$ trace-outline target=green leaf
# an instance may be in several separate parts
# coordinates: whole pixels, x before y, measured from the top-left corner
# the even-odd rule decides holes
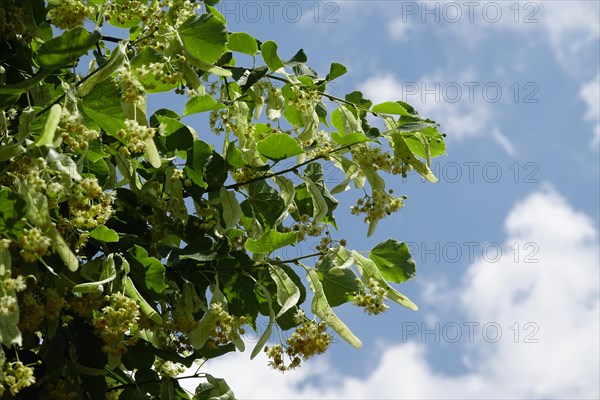
[[[211,95],[204,95],[200,96],[196,96],[187,101],[184,111],[184,116],[213,110],[226,107],[222,103],[218,103]]]
[[[288,211],[291,205],[293,204],[295,195],[295,188],[294,184],[290,179],[283,176],[274,177],[276,183],[279,188],[279,192],[281,197],[284,201],[284,210],[281,214],[277,220],[274,225],[277,226],[289,215]]]
[[[105,242],[119,242],[119,235],[115,230],[108,228],[104,225],[100,225],[90,232],[90,236],[95,239]]]
[[[297,304],[300,299],[301,295],[300,289],[296,285],[283,269],[277,265],[269,265],[269,272],[277,287],[277,302],[281,307],[280,311],[277,313],[276,318],[278,318]]]
[[[230,142],[227,149],[226,155],[226,159],[229,165],[236,168],[241,168],[246,166],[247,164],[243,157],[242,153],[237,146],[235,142]]]
[[[313,202],[313,218],[315,222],[321,222],[328,213],[329,209],[324,197],[320,190],[317,186],[310,178],[305,176],[304,180],[306,183],[308,191]]]
[[[342,146],[349,145],[366,142],[370,141],[370,139],[362,133],[356,132],[351,133],[347,134],[341,134],[335,131],[331,132],[331,137],[334,141]]]
[[[49,110],[47,119],[43,129],[40,135],[36,141],[35,141],[34,145],[38,147],[46,145],[51,145],[54,141],[55,133],[57,128],[60,121],[61,113],[61,106],[58,104],[54,104]]]
[[[419,308],[410,299],[397,291],[385,280],[376,265],[374,261],[363,256],[358,251],[352,251],[352,255],[354,256],[355,263],[361,273],[363,282],[368,283],[369,279],[373,279],[379,283],[383,287],[387,290],[387,295],[389,299],[405,307],[415,311]]]
[[[149,137],[144,140],[146,146],[145,155],[150,164],[155,168],[161,168],[161,159],[157,148],[153,138]]]
[[[346,106],[341,106],[333,111],[331,115],[331,122],[334,127],[338,130],[340,134],[345,135],[352,133],[359,132],[363,132],[359,122],[354,115]]]
[[[427,165],[422,162],[413,154],[408,146],[404,140],[400,132],[393,132],[392,135],[394,150],[395,155],[400,158],[404,161],[409,163],[419,174],[432,183],[436,183],[437,179],[433,173]]]
[[[80,59],[83,55],[87,53],[90,48],[101,39],[101,35],[99,31],[95,31],[91,34],[82,27],[76,27],[76,28],[66,31],[60,36],[52,39],[42,44],[36,54],[37,60],[40,66],[54,69],[71,65]]]
[[[381,103],[373,106],[371,110],[372,112],[376,113],[396,115],[410,115],[405,108],[396,102],[387,101],[387,102]]]
[[[269,230],[262,235],[256,240],[250,238],[247,240],[245,245],[247,250],[253,253],[257,253],[268,254],[279,248],[291,245],[297,242],[298,232],[291,232],[283,233],[273,230]]]
[[[192,400],[235,400],[235,396],[232,390],[227,384],[224,379],[219,378],[215,378],[211,375],[205,374],[207,382],[199,385],[196,390]]]
[[[426,159],[427,157],[427,152],[424,143],[425,142],[429,150],[430,157],[437,157],[446,153],[446,147],[442,135],[438,132],[436,128],[428,127],[416,132],[412,132],[402,133],[402,136],[412,152],[419,157]]]
[[[218,4],[220,0],[203,0],[204,4],[206,4],[207,10],[210,14],[212,14],[217,18],[224,24],[226,24],[226,18],[221,14],[217,8],[216,8],[212,6]]]
[[[96,279],[95,281],[78,284],[73,287],[73,292],[87,293],[92,292],[103,292],[103,285],[112,281],[117,277],[117,272],[115,266],[114,257],[111,253],[107,258],[100,263],[101,269],[98,274],[97,271],[89,271],[90,267],[95,270],[97,263],[89,262],[82,268],[81,274],[87,278]]]
[[[187,19],[178,29],[179,34],[186,50],[196,58],[210,64],[214,64],[226,52],[227,30],[224,23],[212,14],[205,13],[199,16],[195,15]]]
[[[47,163],[53,170],[62,172],[63,175],[67,177],[71,180],[80,181],[82,178],[78,172],[78,168],[74,160],[66,154],[57,152],[54,148],[50,148],[45,158]]]
[[[228,229],[234,227],[239,220],[241,213],[241,208],[234,191],[228,191],[225,187],[221,187],[220,192],[220,197],[221,203],[223,210],[223,215],[224,229]]]
[[[205,169],[211,159],[212,153],[212,148],[206,143],[200,140],[194,140],[192,149],[188,150],[186,166],[185,166],[184,170],[189,178],[197,185],[205,189],[208,185],[204,180],[204,175]]]
[[[147,251],[143,248],[135,244],[128,252],[133,258],[142,268],[137,270],[142,273],[141,274],[146,287],[151,290],[157,293],[162,293],[164,289],[168,288],[164,281],[165,277],[165,268],[161,261],[153,257],[149,257]]]
[[[13,233],[17,233],[22,230],[24,226],[21,220],[25,215],[26,202],[18,195],[14,193],[8,188],[4,188],[0,190],[0,234],[4,234],[6,236],[9,232]],[[2,254],[2,250],[0,250],[0,254]]]
[[[266,64],[269,68],[271,72],[273,72],[283,67],[284,65],[283,61],[279,57],[277,54],[278,45],[274,42],[269,40],[265,42],[261,45],[261,54]]]
[[[272,330],[275,320],[275,315],[272,304],[271,295],[267,289],[262,284],[258,283],[256,287],[261,290],[262,294],[267,302],[268,311],[269,317],[269,321],[267,326],[263,333],[257,342],[251,354],[251,359],[253,359],[257,356],[271,336]]]
[[[328,81],[331,81],[343,75],[348,71],[346,67],[339,63],[335,62],[330,65],[330,70],[325,79]]]
[[[284,64],[290,67],[298,66],[307,62],[308,58],[305,53],[303,49],[301,49],[289,60],[284,62]],[[301,75],[299,74],[297,73],[297,75]]]
[[[344,171],[345,177],[344,181],[343,181],[337,185],[331,190],[331,194],[337,194],[345,191],[349,189],[349,184],[352,180],[357,178],[359,173],[359,165],[345,157],[341,156],[336,161],[336,166]]]
[[[123,128],[126,117],[121,106],[121,93],[118,84],[112,79],[106,80],[96,85],[89,95],[83,98],[83,111],[98,124],[105,132],[114,137],[120,139],[117,134],[117,131]]]
[[[124,41],[119,43],[117,47],[112,52],[109,60],[97,70],[93,72],[90,76],[89,74],[87,79],[81,83],[77,89],[77,94],[79,97],[83,97],[90,93],[91,91],[96,85],[112,76],[125,62],[126,42]]]
[[[359,338],[355,336],[352,332],[337,316],[333,311],[328,301],[319,278],[317,271],[311,268],[307,268],[307,278],[310,288],[315,294],[312,303],[312,312],[325,322],[345,340],[355,348],[359,348],[363,345]]]
[[[132,69],[136,69],[147,66],[153,63],[162,63],[164,54],[150,47],[143,47],[130,61]],[[136,75],[136,77],[147,92],[152,93],[168,91],[177,87],[178,83],[176,82],[171,83],[164,81],[158,76],[159,79],[155,79],[153,74],[149,74],[145,76]],[[166,67],[163,67],[163,72],[166,72]]]
[[[124,290],[126,295],[131,298],[138,301],[140,306],[140,310],[151,320],[157,324],[162,325],[163,321],[162,317],[158,313],[147,301],[139,292],[135,286],[132,280],[129,276],[125,276],[124,281]]]
[[[65,241],[60,233],[55,226],[51,226],[45,233],[53,242],[53,246],[65,264],[72,272],[77,271],[79,264],[78,260],[76,256],[72,251],[69,246]]]
[[[307,185],[307,189],[313,201],[313,217],[318,215],[315,210],[315,198],[319,205],[320,209],[323,210],[323,205],[320,201],[321,196],[325,202],[327,210],[325,215],[323,218],[324,221],[331,224],[336,230],[337,228],[336,222],[333,213],[338,205],[337,199],[331,195],[326,186],[324,180],[324,173],[322,165],[317,162],[313,162],[306,167],[304,174],[304,178],[309,178],[314,184],[316,186],[311,188],[312,185]],[[321,195],[316,194],[317,192]]]
[[[241,88],[243,93],[247,92],[251,87],[262,79],[268,73],[268,69],[265,65],[251,69],[243,68],[236,67],[231,70],[232,76],[236,81],[236,82]]]
[[[249,191],[249,198],[243,201],[241,205],[244,213],[247,217],[256,217],[264,227],[275,227],[280,217],[285,211],[285,203],[277,190],[270,186],[264,181],[258,181],[250,184]]]
[[[323,288],[324,293],[330,306],[335,307],[348,302],[351,298],[352,294],[360,291],[361,287],[357,281],[358,277],[352,269],[348,267],[344,267],[343,263],[339,263],[340,259],[337,252],[330,251],[324,258],[317,263],[317,269]],[[348,257],[351,266],[353,258]]]
[[[275,134],[271,134],[257,144],[257,148],[261,155],[275,161],[282,160],[297,155],[301,154],[304,152],[295,139],[284,133],[279,133]]]
[[[230,50],[239,52],[247,54],[252,56],[258,53],[258,45],[256,39],[249,34],[244,32],[237,32],[229,35],[228,40],[227,46]]]
[[[393,239],[389,239],[379,244],[371,250],[370,257],[375,263],[381,274],[387,280],[396,283],[400,283],[414,277],[416,270],[416,264],[411,255],[407,245]]]

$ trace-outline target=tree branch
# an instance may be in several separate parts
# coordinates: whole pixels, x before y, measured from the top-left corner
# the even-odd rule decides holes
[[[161,381],[157,380],[149,380],[151,381],[137,382],[133,382],[112,387],[108,388],[107,391],[113,391],[123,389],[134,386],[143,385],[154,383],[158,383]],[[171,378],[177,380],[178,380],[194,378],[202,378],[206,377],[206,373],[195,373],[195,374],[186,376],[176,377]]]
[[[332,150],[326,154],[317,156],[310,159],[294,166],[289,168],[250,179],[246,181],[228,185],[225,186],[226,189],[234,189],[234,190],[257,181],[265,180],[273,177],[283,175],[292,172],[296,171],[300,168],[306,165],[330,155],[334,153],[344,149],[349,148],[360,143],[350,143],[352,144],[345,145]],[[205,190],[208,192],[213,192],[221,189],[221,186],[217,187],[209,187]]]

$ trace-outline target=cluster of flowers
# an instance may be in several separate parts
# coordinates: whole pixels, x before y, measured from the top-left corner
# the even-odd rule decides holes
[[[149,2],[146,0],[121,0],[111,2],[105,13],[105,19],[108,21],[115,21],[117,24],[124,25],[130,21],[141,21],[145,26],[146,30],[153,32],[160,31],[163,27],[171,25],[167,13],[170,8],[171,11],[170,15],[174,16],[175,20],[173,24],[175,28],[179,27],[186,19],[195,14],[201,5],[200,2],[192,2],[188,0],[156,0]],[[152,46],[160,50],[164,44],[161,40],[163,35],[148,35],[143,42],[143,44]]]
[[[155,361],[154,366],[155,371],[161,376],[166,377],[175,378],[184,373],[186,369],[185,366],[179,363],[176,363],[169,361],[162,360],[157,358]]]
[[[87,149],[90,141],[98,139],[100,135],[96,130],[91,129],[84,125],[82,115],[78,112],[72,113],[65,109],[63,109],[61,116],[59,127],[62,132],[61,137],[64,143],[68,146],[71,151],[81,151]]]
[[[232,172],[232,177],[236,183],[240,183],[247,182],[251,180],[259,177],[265,174],[265,172],[251,167],[243,167],[237,169]]]
[[[400,174],[406,175],[410,167],[403,162],[401,158],[395,157],[390,152],[385,152],[379,147],[373,147],[363,143],[352,148],[351,152],[354,160],[359,163],[363,163],[368,165],[372,165],[376,170],[381,170],[395,175]]]
[[[312,158],[321,157],[326,160],[328,159],[327,155],[329,155],[333,149],[333,145],[329,135],[325,130],[320,130],[308,143],[304,143],[304,148],[307,149],[307,158],[312,159]]]
[[[144,91],[140,84],[136,80],[129,67],[127,62],[119,71],[120,86],[122,91],[121,100],[126,103],[140,103],[144,101]]]
[[[281,90],[277,87],[269,89],[266,102],[267,108],[266,113],[268,119],[273,120],[279,119],[285,107],[285,99],[282,94]]]
[[[126,143],[126,147],[120,147],[118,152],[128,157],[139,155],[144,153],[147,147],[146,140],[153,138],[156,132],[155,128],[139,125],[137,121],[127,119],[129,120],[125,120],[125,128],[117,131],[117,134],[122,141]]]
[[[16,38],[26,34],[28,30],[25,21],[25,14],[22,7],[12,6],[14,7],[0,7],[0,39],[4,40],[8,39],[8,40]]]
[[[183,72],[176,70],[168,57],[163,57],[162,62],[154,62],[147,65],[143,65],[138,68],[135,68],[133,72],[140,80],[153,80],[161,82],[165,84],[176,84],[183,80]],[[185,56],[181,55],[176,56],[178,62],[185,62],[186,60]],[[146,87],[151,90],[156,88],[153,83]]]
[[[363,308],[370,315],[376,315],[385,312],[389,307],[384,304],[387,297],[387,292],[385,288],[381,287],[377,281],[371,278],[366,285],[364,285],[365,292],[354,295],[353,302],[356,305]],[[360,279],[356,281],[360,283]]]
[[[92,229],[107,222],[114,212],[112,206],[115,196],[115,192],[104,192],[96,178],[84,178],[78,181],[71,178],[77,171],[56,170],[50,167],[43,158],[23,157],[10,165],[12,179],[2,183],[13,187],[20,181],[24,183],[29,190],[44,194],[48,200],[48,208],[56,208],[58,202],[68,201],[69,217],[59,217],[58,227],[62,234],[75,228]],[[28,262],[33,262],[39,257],[47,255],[52,249],[52,242],[41,229],[34,227],[24,229],[17,241],[20,247],[22,258]],[[86,237],[85,232],[81,238],[84,242]]]
[[[219,214],[217,210],[209,206],[200,206],[202,207],[197,207],[196,212],[198,216],[203,221],[196,226],[199,228],[208,230],[212,229],[216,226],[218,222]]]
[[[34,226],[33,228],[24,230],[23,234],[18,238],[18,242],[20,249],[20,256],[27,262],[33,262],[49,253],[52,242],[50,238],[44,235],[40,229]]]
[[[315,106],[321,100],[322,96],[319,92],[313,89],[296,85],[292,85],[293,96],[289,100],[291,105],[295,108],[300,111],[305,111],[314,110]]]
[[[38,158],[34,159],[28,158],[23,159],[23,166],[18,172],[22,179],[26,184],[28,188],[32,190],[37,192],[41,192],[45,190],[47,186],[46,181],[43,176],[46,169],[47,164],[43,158]]]
[[[12,397],[16,395],[24,388],[32,385],[36,382],[34,374],[34,370],[31,366],[27,366],[22,363],[23,362],[18,361],[14,362],[10,362],[4,363],[4,367],[0,374],[3,378],[0,382],[0,396],[3,396],[7,389],[9,390]]]
[[[301,362],[307,360],[315,355],[324,353],[328,348],[332,340],[332,336],[326,332],[327,327],[325,322],[318,323],[313,320],[304,320],[296,330],[286,341],[286,345],[265,346],[264,350],[270,360],[268,365],[272,368],[282,372],[300,367]],[[287,366],[284,360],[284,352],[291,361]]]
[[[72,308],[70,301],[76,297],[71,297],[68,302],[63,295],[53,288],[49,288],[43,291],[37,290],[37,292],[33,286],[19,295],[19,305],[20,319],[18,325],[19,329],[23,335],[29,335],[39,331],[41,325],[44,319],[51,320],[60,320],[63,324],[67,324],[74,318],[64,312]]]
[[[235,336],[245,334],[245,330],[242,326],[246,324],[246,319],[244,316],[238,317],[232,315],[227,312],[220,303],[215,303],[211,305],[209,312],[216,316],[215,326],[210,330],[210,338],[206,345],[210,348],[217,348],[218,346],[230,343]]]
[[[283,232],[298,232],[298,241],[302,241],[309,237],[318,237],[322,234],[324,229],[325,229],[326,225],[322,223],[318,223],[310,220],[310,216],[306,214],[302,214],[299,218],[297,223],[293,224],[290,228],[286,227],[283,228]]]
[[[82,26],[86,17],[92,18],[96,10],[96,6],[92,3],[91,5],[87,5],[81,0],[61,0],[50,3],[56,5],[48,13],[47,18],[51,20],[52,24],[61,29],[70,29],[75,27]]]
[[[72,384],[70,385],[64,380],[57,380],[57,381],[45,383],[43,387],[43,392],[41,395],[40,400],[74,400],[80,397],[79,393],[76,391]]]
[[[115,293],[110,296],[110,304],[102,308],[101,312],[94,316],[92,322],[97,334],[103,341],[104,345],[101,350],[108,354],[119,356],[123,354],[127,351],[127,347],[134,345],[137,341],[137,337],[127,337],[127,335],[140,318],[139,304],[136,301],[120,293]]]
[[[378,189],[374,189],[371,196],[367,196],[364,198],[359,198],[356,205],[351,207],[351,215],[366,214],[363,221],[366,223],[372,223],[384,218],[384,217],[400,210],[406,197],[407,196],[395,197],[390,193]]]
[[[69,198],[69,208],[71,215],[71,223],[76,226],[88,229],[93,229],[99,225],[105,224],[112,215],[114,210],[112,206],[116,193],[113,191],[105,193],[96,178],[84,178],[73,186],[71,195]]]

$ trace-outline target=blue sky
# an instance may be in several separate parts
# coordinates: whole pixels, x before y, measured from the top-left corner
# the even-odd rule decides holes
[[[405,209],[381,222],[375,235],[368,239],[359,218],[339,216],[340,236],[347,238],[351,248],[365,250],[390,237],[410,243],[417,266],[417,278],[398,288],[421,306],[417,313],[392,306],[383,316],[369,317],[353,306],[339,308],[339,314],[363,341],[363,348],[357,351],[341,340],[323,357],[283,376],[267,368],[262,356],[250,362],[248,353],[232,354],[206,363],[206,371],[226,378],[239,398],[578,398],[600,398],[599,300],[600,136],[600,10],[598,1],[506,1],[484,2],[312,1],[286,2],[225,1],[217,7],[227,17],[229,31],[247,31],[262,40],[277,40],[282,58],[289,58],[301,47],[309,55],[309,65],[325,76],[331,61],[343,62],[351,71],[328,89],[338,96],[359,89],[376,102],[401,99],[410,103],[422,114],[438,121],[447,135],[448,154],[433,163],[440,181],[432,185],[415,176],[387,183],[409,197]],[[339,210],[354,204],[355,194],[343,193]],[[187,120],[202,135],[201,120]],[[331,173],[328,184],[336,182],[341,176]],[[310,248],[299,248],[298,253],[310,253]]]

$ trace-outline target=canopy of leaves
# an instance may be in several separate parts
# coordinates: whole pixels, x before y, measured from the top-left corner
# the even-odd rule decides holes
[[[232,31],[213,1],[84,1],[0,0],[0,281],[0,398],[233,399],[233,390],[221,379],[191,368],[193,376],[206,378],[193,394],[182,389],[178,381],[191,364],[245,349],[244,333],[250,328],[259,338],[250,355],[266,350],[272,367],[281,370],[296,368],[300,362],[325,351],[334,332],[357,348],[362,343],[334,313],[334,308],[350,302],[374,315],[386,309],[386,298],[414,310],[417,306],[390,285],[413,278],[417,269],[406,244],[390,238],[366,253],[348,249],[337,229],[338,193],[355,188],[360,194],[351,212],[366,223],[365,234],[373,234],[379,220],[403,208],[403,197],[394,197],[385,185],[413,170],[434,183],[436,179],[429,167],[432,158],[445,154],[445,144],[436,124],[402,101],[374,105],[358,91],[339,98],[325,93],[326,83],[347,73],[347,67],[335,62],[321,75],[309,67],[305,51],[280,55],[276,42]],[[183,115],[166,108],[148,116],[147,103],[167,92],[182,95]],[[223,147],[207,144],[180,117],[206,112],[210,126],[200,128],[223,142]],[[324,165],[338,168],[344,179],[332,188],[324,181]],[[282,257],[307,240],[316,245],[317,253]],[[265,348],[275,331],[292,331],[285,342]],[[237,64],[238,54],[254,57],[253,66]],[[369,124],[379,117],[383,131]]]

